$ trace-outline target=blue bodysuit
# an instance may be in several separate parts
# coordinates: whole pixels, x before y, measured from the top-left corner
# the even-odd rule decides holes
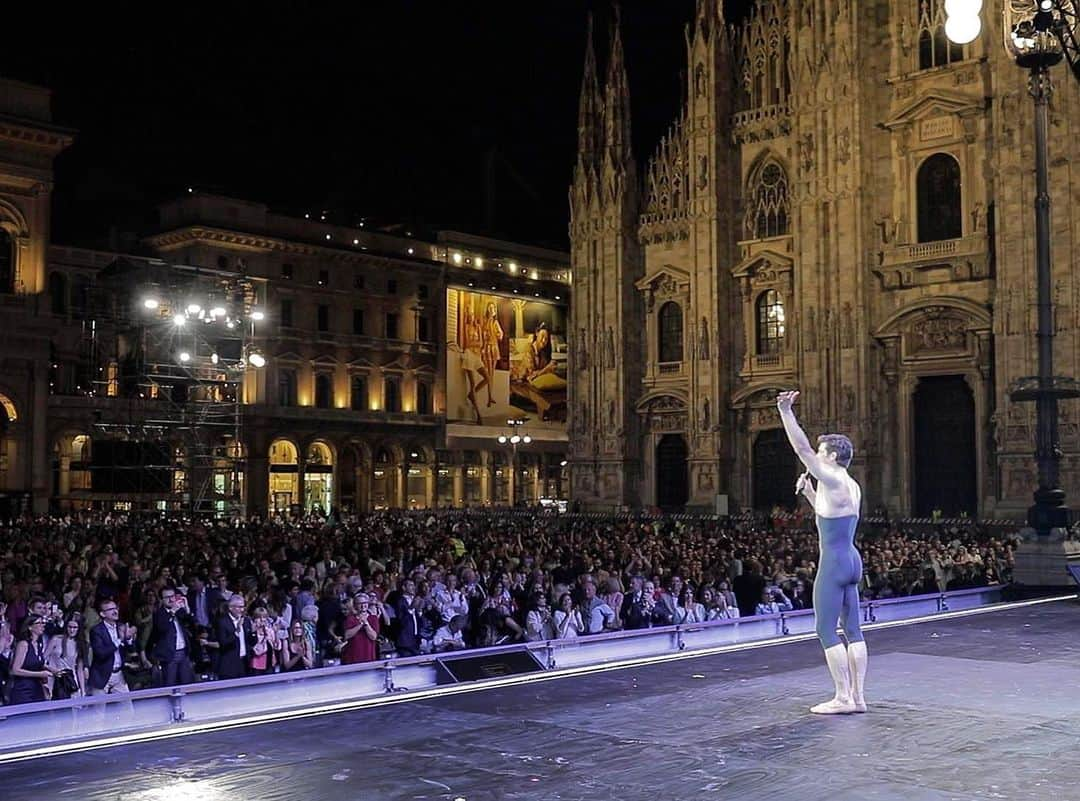
[[[823,647],[827,649],[842,642],[836,630],[838,619],[849,643],[862,641],[858,585],[862,577],[862,559],[854,544],[854,535],[859,518],[857,514],[840,517],[824,517],[817,515],[816,520],[819,533],[820,560],[813,588],[813,601],[816,617],[816,632]]]

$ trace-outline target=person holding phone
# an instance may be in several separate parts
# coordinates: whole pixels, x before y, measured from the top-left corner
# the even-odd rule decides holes
[[[187,607],[187,599],[171,587],[165,587],[161,592],[161,602],[154,614],[150,642],[148,646],[152,660],[161,671],[161,683],[165,686],[193,683],[195,679],[189,652],[189,644],[192,638],[193,617]]]

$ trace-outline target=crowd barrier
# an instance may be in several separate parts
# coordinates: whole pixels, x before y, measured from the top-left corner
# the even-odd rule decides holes
[[[299,672],[136,691],[130,693],[0,707],[0,761],[50,746],[94,742],[141,733],[173,734],[200,724],[253,722],[253,718],[292,711],[347,708],[352,703],[436,687],[437,677],[433,654],[354,665],[327,667]],[[529,649],[547,671],[615,663],[623,660],[683,652],[690,654],[705,649],[810,633],[814,630],[814,610],[803,610],[733,620],[615,632],[567,640],[554,640],[437,655],[443,661]],[[865,623],[906,620],[983,606],[1001,601],[1004,584],[973,589],[862,602],[862,612]]]
[[[405,514],[423,519],[434,516],[438,521],[495,512],[501,517],[519,517],[523,518],[550,517],[565,520],[593,520],[646,521],[671,520],[684,522],[705,521],[715,522],[725,520],[736,522],[769,521],[801,524],[809,528],[814,522],[813,514],[806,513],[779,512],[775,513],[757,512],[742,512],[725,515],[702,513],[664,513],[659,511],[642,509],[606,512],[563,512],[541,509],[523,509],[504,507],[477,507],[467,508],[424,510],[412,510]],[[891,518],[871,515],[860,518],[860,525],[878,526],[917,527],[956,527],[963,528],[974,526],[1017,530],[1027,524],[1023,521],[1002,518],[984,519],[965,517],[945,518],[919,517]]]

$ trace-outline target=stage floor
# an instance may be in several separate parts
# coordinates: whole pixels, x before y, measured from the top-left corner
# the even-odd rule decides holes
[[[129,801],[276,801],[280,799],[502,799],[611,801],[705,799],[791,801],[968,801],[972,799],[1080,799],[1080,602],[1066,601],[869,632],[868,714],[834,717],[812,716],[807,708],[832,694],[820,649],[813,641],[789,644],[266,725],[183,737],[0,766],[0,785],[6,800],[58,798]]]

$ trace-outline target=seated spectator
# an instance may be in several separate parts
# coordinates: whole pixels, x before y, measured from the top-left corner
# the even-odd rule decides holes
[[[468,620],[467,615],[461,614],[453,617],[436,632],[432,642],[433,651],[440,652],[456,651],[467,648],[462,633],[464,627]]]

